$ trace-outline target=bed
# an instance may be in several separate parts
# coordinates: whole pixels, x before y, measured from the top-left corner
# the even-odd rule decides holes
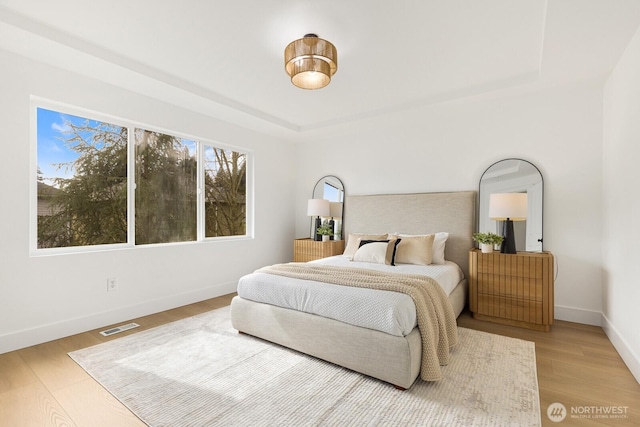
[[[247,289],[257,289],[244,285],[245,280],[262,281],[261,291],[269,289],[269,282],[276,283],[294,280],[257,272],[242,278],[238,288],[238,295],[231,302],[231,321],[234,328],[241,332],[279,344],[392,384],[401,389],[408,389],[420,375],[423,347],[419,328],[412,326],[400,326],[405,329],[400,333],[380,329],[350,321],[336,320],[333,315],[311,313],[287,307],[286,300],[297,299],[286,294],[278,296],[286,303],[268,303],[254,297]],[[448,302],[456,318],[463,309],[467,298],[468,250],[473,247],[472,234],[475,229],[476,192],[450,192],[438,193],[351,196],[345,199],[345,237],[355,233],[420,235],[443,232],[448,233],[444,250],[445,262],[439,268],[459,271],[459,275],[446,292]],[[386,291],[358,289],[342,291],[356,294],[346,303],[348,296],[334,296],[335,304],[323,304],[330,309],[339,303],[350,304],[351,312],[357,311],[358,301],[368,300],[371,293]],[[339,256],[316,262],[340,266],[350,262],[344,257]],[[302,304],[313,305],[307,301],[305,292]],[[332,285],[342,288],[351,288],[347,286]],[[356,292],[368,292],[366,296]],[[400,268],[409,268],[396,264]],[[297,285],[304,285],[304,280]]]

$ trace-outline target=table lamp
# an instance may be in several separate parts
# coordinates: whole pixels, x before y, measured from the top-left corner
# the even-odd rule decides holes
[[[315,226],[313,230],[314,238],[315,241],[321,241],[321,236],[317,233],[317,229],[322,225],[320,217],[328,217],[330,214],[330,205],[328,200],[322,199],[309,199],[308,202],[307,212],[307,216],[315,216]]]
[[[489,215],[490,219],[498,221],[503,221],[503,235],[504,239],[501,246],[501,253],[516,254],[516,248],[513,221],[521,221],[526,220],[527,214],[527,193],[495,193],[490,195],[489,208]]]

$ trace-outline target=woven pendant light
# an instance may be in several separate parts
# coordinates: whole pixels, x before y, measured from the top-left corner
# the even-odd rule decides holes
[[[320,38],[315,34],[307,34],[302,38],[291,42],[285,49],[284,53],[285,69],[287,73],[291,78],[292,83],[299,88],[312,90],[322,88],[328,85],[337,70],[337,50],[333,44],[325,40]]]

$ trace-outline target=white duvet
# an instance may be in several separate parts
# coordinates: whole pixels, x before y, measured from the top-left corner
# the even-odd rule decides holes
[[[241,278],[238,285],[238,295],[245,299],[318,315],[358,326],[376,330],[398,336],[407,336],[417,325],[417,320],[415,306],[410,296],[396,292],[337,285],[313,281],[301,280],[263,273],[252,273]],[[430,265],[426,266],[403,264],[392,266],[361,262],[352,262],[346,257],[340,255],[311,262],[317,264],[373,269],[378,271],[427,275],[436,280],[444,290],[448,296],[463,278],[463,273],[457,264],[449,261],[442,265]]]

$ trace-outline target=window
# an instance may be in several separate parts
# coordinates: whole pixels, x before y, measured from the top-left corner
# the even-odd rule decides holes
[[[127,243],[127,128],[108,123],[37,108],[37,206],[38,248],[85,246],[122,243]]]
[[[196,154],[197,142],[143,129],[135,129],[135,162],[136,178],[135,201],[135,236],[136,244],[143,244],[192,241],[197,240],[197,161]]]
[[[246,154],[235,151],[221,149],[208,145],[204,145],[205,209],[205,237],[244,235],[246,231]]]
[[[36,107],[37,194],[36,249],[41,250],[56,248],[123,246],[199,241],[211,238],[248,235],[247,218],[247,177],[249,153],[124,123],[115,124],[110,120],[102,121]]]

